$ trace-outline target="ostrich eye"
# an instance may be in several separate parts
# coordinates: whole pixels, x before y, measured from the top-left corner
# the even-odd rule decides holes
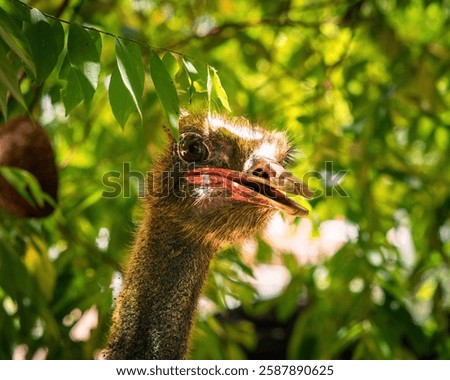
[[[202,138],[200,135],[193,133],[186,133],[182,138],[179,144],[178,150],[180,158],[188,162],[202,161],[206,161],[209,157],[209,151]]]

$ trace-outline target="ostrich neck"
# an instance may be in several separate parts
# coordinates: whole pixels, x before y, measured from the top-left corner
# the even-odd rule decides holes
[[[180,227],[162,211],[147,215],[140,228],[125,277],[124,287],[117,301],[107,352],[108,359],[183,359],[187,354],[189,336],[196,307],[215,247],[188,240]]]

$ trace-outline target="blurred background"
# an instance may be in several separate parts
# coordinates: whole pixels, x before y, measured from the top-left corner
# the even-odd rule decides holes
[[[199,309],[190,355],[191,359],[450,359],[449,316],[450,296],[450,0],[259,0],[30,0],[25,3],[50,15],[172,50],[216,68],[233,112],[222,109],[219,102],[213,105],[220,113],[243,116],[270,129],[287,130],[297,147],[296,160],[291,169],[298,177],[310,172],[311,183],[322,195],[310,201],[310,217],[291,221],[278,214],[258,237],[224,248],[213,261]],[[36,92],[36,84],[22,77],[21,90],[33,116],[49,134],[59,173],[59,199],[56,211],[46,218],[19,219],[0,209],[0,359],[93,359],[104,346],[110,324],[114,286],[119,280],[140,214],[139,184],[131,171],[147,172],[167,140],[162,127],[167,123],[148,73],[148,49],[141,47],[146,73],[143,100],[143,126],[135,113],[122,130],[111,110],[106,89],[115,63],[114,36],[103,34],[99,87],[90,103],[77,106],[67,117],[60,93],[62,83],[55,69]],[[103,197],[102,176],[111,171],[117,172],[127,194],[114,198]],[[194,106],[206,108],[205,95],[200,87],[193,97]],[[175,81],[182,107],[190,107],[181,81]],[[9,118],[25,112],[12,99]],[[12,0],[1,0],[0,8]]]

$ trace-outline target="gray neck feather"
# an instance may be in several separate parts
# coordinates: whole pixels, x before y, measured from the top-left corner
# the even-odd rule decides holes
[[[118,299],[113,318],[113,324],[106,352],[107,359],[181,359],[186,356],[188,349],[188,342],[196,307],[215,248],[198,242],[188,241],[180,227],[164,218],[168,215],[162,212],[152,216],[148,213],[140,228],[125,277],[124,287]]]

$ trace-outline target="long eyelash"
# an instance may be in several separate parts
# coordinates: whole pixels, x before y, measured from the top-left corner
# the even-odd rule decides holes
[[[295,147],[290,147],[286,153],[283,160],[283,166],[295,166],[297,163],[299,159],[298,154],[299,152],[297,148]]]
[[[290,147],[286,153],[285,156],[283,160],[283,164],[287,166],[291,166],[296,162],[296,158],[297,150],[295,147]]]

